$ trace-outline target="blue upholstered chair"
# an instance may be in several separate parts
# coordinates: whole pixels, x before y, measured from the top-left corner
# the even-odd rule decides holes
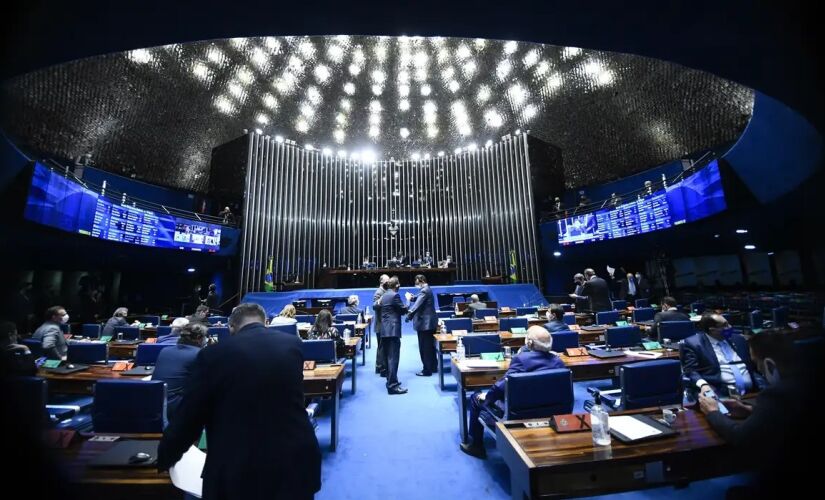
[[[100,324],[83,324],[81,330],[81,334],[83,337],[94,338],[99,338],[102,328]]]
[[[104,364],[108,362],[108,345],[105,343],[91,342],[85,343],[69,343],[67,347],[67,361],[70,363],[88,364],[97,363],[102,363]]]
[[[615,324],[619,319],[619,312],[615,310],[611,311],[597,312],[596,315],[596,325],[604,325]]]
[[[336,349],[334,340],[330,339],[322,339],[320,340],[306,340],[302,342],[302,349],[304,360],[310,360],[318,362],[336,362]]]
[[[168,335],[170,335],[172,331],[172,327],[168,325],[164,326],[158,326],[156,331],[157,337],[162,337]]]
[[[358,314],[337,314],[334,318],[336,322],[354,322],[358,320]]]
[[[161,381],[137,381],[117,379],[113,380],[101,379],[95,383],[92,416],[94,431],[98,433],[162,433],[166,424],[166,384]]]
[[[298,332],[297,324],[293,323],[294,324],[290,324],[272,325],[266,327],[272,331],[286,333],[297,336]]]
[[[123,334],[122,336],[123,340],[136,340],[140,338],[140,330],[138,327],[126,326],[119,326],[114,328],[115,339],[119,333]]]
[[[228,327],[209,327],[208,332],[209,336],[213,336],[217,337],[218,342],[222,342],[230,337],[230,331]]]
[[[465,297],[461,296],[453,296],[452,301],[452,303],[453,305],[457,303],[462,303],[466,302],[466,301]]]
[[[501,351],[501,341],[499,335],[497,334],[478,334],[466,335],[462,337],[462,341],[465,348],[465,352],[467,356],[477,355],[482,353],[499,352]]]
[[[573,308],[571,304],[568,304],[564,303],[566,304],[560,304],[562,308],[565,313],[569,312],[573,312]]]
[[[296,315],[295,318],[298,323],[305,323],[314,324],[316,317],[315,315]]]
[[[551,332],[552,342],[552,351],[563,353],[568,348],[574,348],[579,347],[579,334],[574,331],[560,331],[556,332]]]
[[[655,313],[654,308],[635,308],[632,313],[632,321],[635,322],[650,321],[654,319]]]
[[[510,317],[508,318],[501,318],[499,321],[499,331],[512,331],[513,328],[521,328],[528,329],[528,318],[517,318]]]
[[[493,316],[497,318],[499,317],[499,313],[497,309],[491,308],[483,308],[474,310],[474,318],[479,319],[483,319],[488,316]]]
[[[690,304],[690,311],[695,313],[698,314],[702,314],[705,310],[705,304],[701,302],[694,302]]]
[[[788,322],[788,308],[785,306],[781,306],[776,308],[772,309],[772,319],[774,328],[778,328],[786,326]]]
[[[160,316],[154,315],[141,315],[134,318],[140,323],[148,324],[150,323],[154,326],[158,326],[160,323]]]
[[[613,301],[612,302],[612,306],[614,310],[621,310],[626,309],[627,305],[627,301],[625,300],[615,300]]]
[[[437,311],[437,317],[440,319],[445,319],[450,318],[453,316],[453,312],[450,308],[450,310]]]
[[[761,311],[757,309],[750,312],[748,316],[750,327],[753,329],[758,329],[763,328],[763,320]]]
[[[447,332],[450,333],[456,330],[463,330],[471,334],[473,327],[472,320],[468,318],[452,318],[450,319],[445,319],[444,322]]]
[[[626,326],[622,327],[615,327],[607,328],[605,335],[605,343],[611,347],[632,347],[641,343],[641,333],[638,326]]]
[[[663,321],[658,324],[659,338],[660,343],[664,339],[670,339],[671,342],[677,342],[691,336],[696,333],[696,331],[693,321]]]
[[[172,347],[176,344],[140,344],[137,348],[135,358],[135,365],[146,366],[155,364],[160,353],[165,348]]]
[[[209,325],[214,325],[219,323],[223,324],[227,324],[228,322],[228,317],[224,316],[211,316],[207,318],[207,320]]]
[[[638,308],[646,308],[650,306],[650,304],[649,299],[641,298],[643,299],[636,299],[635,302],[635,307]]]
[[[682,403],[683,393],[681,363],[677,360],[652,360],[622,365],[619,370],[619,374],[621,389],[621,403],[620,408],[626,410]]]
[[[553,369],[507,375],[505,382],[504,420],[539,418],[572,412],[574,401],[572,373],[568,368]]]
[[[519,316],[537,314],[538,308],[539,307],[533,306],[529,306],[527,307],[517,307],[516,310],[516,314]]]
[[[576,317],[574,313],[565,313],[563,316],[563,322],[568,325],[575,325],[576,323]]]
[[[28,338],[20,340],[20,342],[28,347],[34,357],[37,358],[43,356],[43,352],[42,345],[41,341],[35,339]]]
[[[455,306],[453,305],[441,305],[440,307],[439,305],[438,311],[449,311],[454,312],[455,310]]]

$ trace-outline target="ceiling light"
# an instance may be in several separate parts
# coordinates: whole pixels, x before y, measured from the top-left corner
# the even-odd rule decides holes
[[[474,151],[477,150],[477,145],[476,143],[472,143],[466,148],[470,151]]]
[[[719,238],[720,236],[720,234],[714,234],[714,238]]]
[[[504,50],[505,54],[510,54],[514,53],[517,49],[518,45],[516,41],[509,41],[504,44]]]
[[[413,153],[411,156],[412,160],[414,161],[418,161],[420,158],[420,154],[418,153]]]
[[[405,111],[409,110],[410,106],[409,100],[407,99],[402,99],[399,103],[399,109],[403,111]]]
[[[429,96],[431,92],[431,86],[428,84],[426,84],[421,86],[420,92],[422,96]]]
[[[337,152],[337,156],[341,158],[345,158],[347,153],[346,152],[345,150],[338,150]]]
[[[344,84],[343,88],[346,94],[351,95],[355,94],[355,87],[354,83],[350,82],[348,82]]]
[[[491,140],[487,140],[485,144],[485,147],[491,147],[493,145],[493,141]]]
[[[455,154],[460,154],[461,152],[461,148],[456,148],[454,151]]]
[[[443,157],[445,154],[445,152],[443,151],[439,151],[438,154],[439,157]]]
[[[283,143],[284,142],[284,138],[280,135],[276,135],[275,137],[275,141],[279,143]]]
[[[555,257],[559,257],[561,256],[561,252],[557,251],[554,251],[553,254]]]
[[[754,250],[756,248],[755,245],[749,244],[747,245],[746,245],[743,247],[747,250]]]
[[[256,134],[260,135],[264,132],[259,128],[256,128],[255,130]]]
[[[400,135],[401,137],[406,139],[409,135],[410,133],[408,129],[406,128],[401,128],[400,131]]]
[[[314,147],[310,144],[306,144],[305,147],[305,149],[309,151],[313,151],[314,149]]]
[[[333,132],[333,136],[336,141],[336,142],[341,143],[345,138],[345,132],[341,129],[337,129]]]
[[[516,135],[520,135],[521,133],[520,129],[515,129],[517,130],[513,133]]]
[[[429,160],[430,158],[430,154],[428,153],[424,155],[424,160]]]
[[[746,229],[736,229],[735,233],[736,232],[738,234],[747,234],[748,232],[748,230]]]
[[[193,273],[197,270],[194,268],[189,268],[188,267],[187,272],[192,273]]]
[[[325,156],[330,156],[332,155],[332,151],[330,148],[326,147],[324,149],[323,147],[322,154]]]
[[[770,256],[774,255],[774,252],[769,252],[766,254]]]

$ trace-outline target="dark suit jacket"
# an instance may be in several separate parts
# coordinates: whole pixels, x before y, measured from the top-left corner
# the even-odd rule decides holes
[[[620,281],[620,287],[618,295],[621,300],[626,300],[630,292],[629,280],[626,278]],[[635,287],[635,294],[631,297],[640,297],[640,292],[638,283],[634,276],[633,280]],[[633,305],[632,303],[628,305]]]
[[[102,329],[100,336],[107,336],[114,337],[115,333],[115,328],[122,326],[128,326],[128,323],[125,318],[119,317],[110,317]]]
[[[612,305],[609,296],[609,291],[608,286],[604,279],[595,276],[588,281],[584,283],[582,295],[587,296],[589,300],[591,311],[596,312],[607,311],[612,310]]]
[[[546,329],[550,332],[566,331],[570,329],[568,325],[562,321],[556,320],[551,320],[543,325],[545,329]]]
[[[158,468],[164,470],[175,464],[183,453],[196,441],[205,425],[209,447],[203,472],[203,499],[249,499],[292,498],[309,496],[321,488],[321,457],[318,443],[304,406],[301,340],[298,336],[269,330],[262,324],[256,323],[245,327],[228,339],[203,349],[198,354],[175,417],[165,431],[158,450]]]
[[[684,374],[689,377],[691,385],[690,389],[697,390],[696,383],[702,378],[714,388],[715,392],[722,397],[728,394],[722,385],[721,368],[712,346],[704,332],[700,332],[690,337],[686,338],[680,348],[681,361]],[[756,384],[755,367],[750,357],[747,342],[741,335],[735,334],[730,340],[734,350],[746,365],[750,374],[755,388]]]
[[[380,304],[381,298],[386,291],[382,286],[379,286],[374,293],[373,302],[373,308],[375,312],[375,329],[376,333],[380,336],[381,318],[381,308]]]
[[[380,304],[381,306],[381,338],[392,337],[400,338],[402,335],[402,315],[406,313],[407,308],[402,302],[397,292],[393,290],[387,290],[381,298]]]
[[[652,331],[653,337],[658,338],[659,336],[659,323],[663,321],[689,321],[690,317],[686,314],[679,311],[662,311],[656,313],[653,320],[654,324]]]
[[[504,377],[500,378],[487,394],[485,398],[485,404],[491,405],[496,401],[504,398],[504,389],[506,376],[513,373],[519,373],[539,371],[565,367],[564,363],[556,354],[537,351],[525,350],[512,357],[510,366]]]
[[[179,344],[172,347],[166,348],[159,353],[152,376],[152,380],[163,380],[167,385],[167,419],[172,420],[177,411],[180,402],[182,398],[183,390],[190,374],[200,348],[191,345]]]
[[[435,308],[435,302],[433,293],[429,285],[425,285],[415,297],[413,304],[409,309],[408,314],[408,318],[413,320],[414,329],[418,332],[423,331],[431,331],[436,329],[438,324],[438,320]]]

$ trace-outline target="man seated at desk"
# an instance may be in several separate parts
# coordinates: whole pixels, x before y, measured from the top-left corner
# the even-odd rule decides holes
[[[467,309],[465,313],[471,317],[475,316],[474,315],[474,311],[479,309],[483,309],[487,308],[486,303],[480,302],[479,296],[476,294],[472,294],[470,298],[472,300],[467,305]]]
[[[690,378],[690,389],[704,394],[709,387],[716,395],[723,397],[734,391],[740,395],[755,389],[754,367],[749,354],[747,343],[742,335],[735,334],[725,318],[718,314],[704,314],[699,323],[699,332],[685,339],[681,347],[681,361],[684,374]]]
[[[488,412],[499,415],[503,415],[503,411],[495,404],[504,398],[504,388],[506,378],[509,374],[541,371],[565,367],[564,362],[552,352],[552,337],[546,329],[540,326],[532,326],[528,330],[524,348],[512,358],[509,368],[504,377],[500,378],[492,388],[486,393],[478,391],[471,398],[471,405],[469,427],[471,443],[461,443],[460,448],[464,453],[479,458],[486,458],[486,451],[483,446],[483,427],[479,419],[482,412]]]
[[[677,303],[674,297],[665,296],[662,300],[662,311],[655,314],[653,319],[654,323],[651,335],[654,338],[659,338],[659,324],[664,321],[689,321],[690,317],[677,309]]]
[[[439,262],[438,268],[443,268],[443,269],[455,267],[455,263],[453,261],[451,256],[447,255],[445,260]]]
[[[748,340],[750,356],[767,383],[767,387],[759,393],[753,405],[734,399],[723,399],[722,403],[730,414],[726,415],[720,412],[720,402],[710,394],[699,396],[699,405],[710,425],[725,441],[732,444],[741,451],[741,458],[747,465],[757,467],[758,481],[751,490],[742,489],[742,498],[754,498],[787,490],[788,485],[811,479],[817,461],[813,455],[820,453],[822,439],[815,429],[816,422],[806,422],[805,412],[815,407],[818,396],[816,385],[821,376],[821,343],[806,346],[796,351],[787,335],[778,331],[763,331]],[[800,355],[803,348],[811,355],[806,359]],[[793,443],[801,443],[800,447],[793,447]]]
[[[558,304],[550,304],[546,313],[546,317],[548,322],[542,326],[549,332],[569,331],[570,329],[568,325],[563,321],[564,311],[562,307]]]
[[[421,265],[421,267],[430,268],[433,266],[433,259],[430,251],[426,251],[424,257],[420,259]]]

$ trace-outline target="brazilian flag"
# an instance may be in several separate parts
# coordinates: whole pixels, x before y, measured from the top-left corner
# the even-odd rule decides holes
[[[510,273],[509,276],[510,280],[514,283],[518,281],[517,269],[516,250],[510,250],[510,262],[509,269]]]
[[[266,272],[264,276],[264,290],[268,292],[274,291],[273,270],[273,257],[270,257],[268,265]]]

